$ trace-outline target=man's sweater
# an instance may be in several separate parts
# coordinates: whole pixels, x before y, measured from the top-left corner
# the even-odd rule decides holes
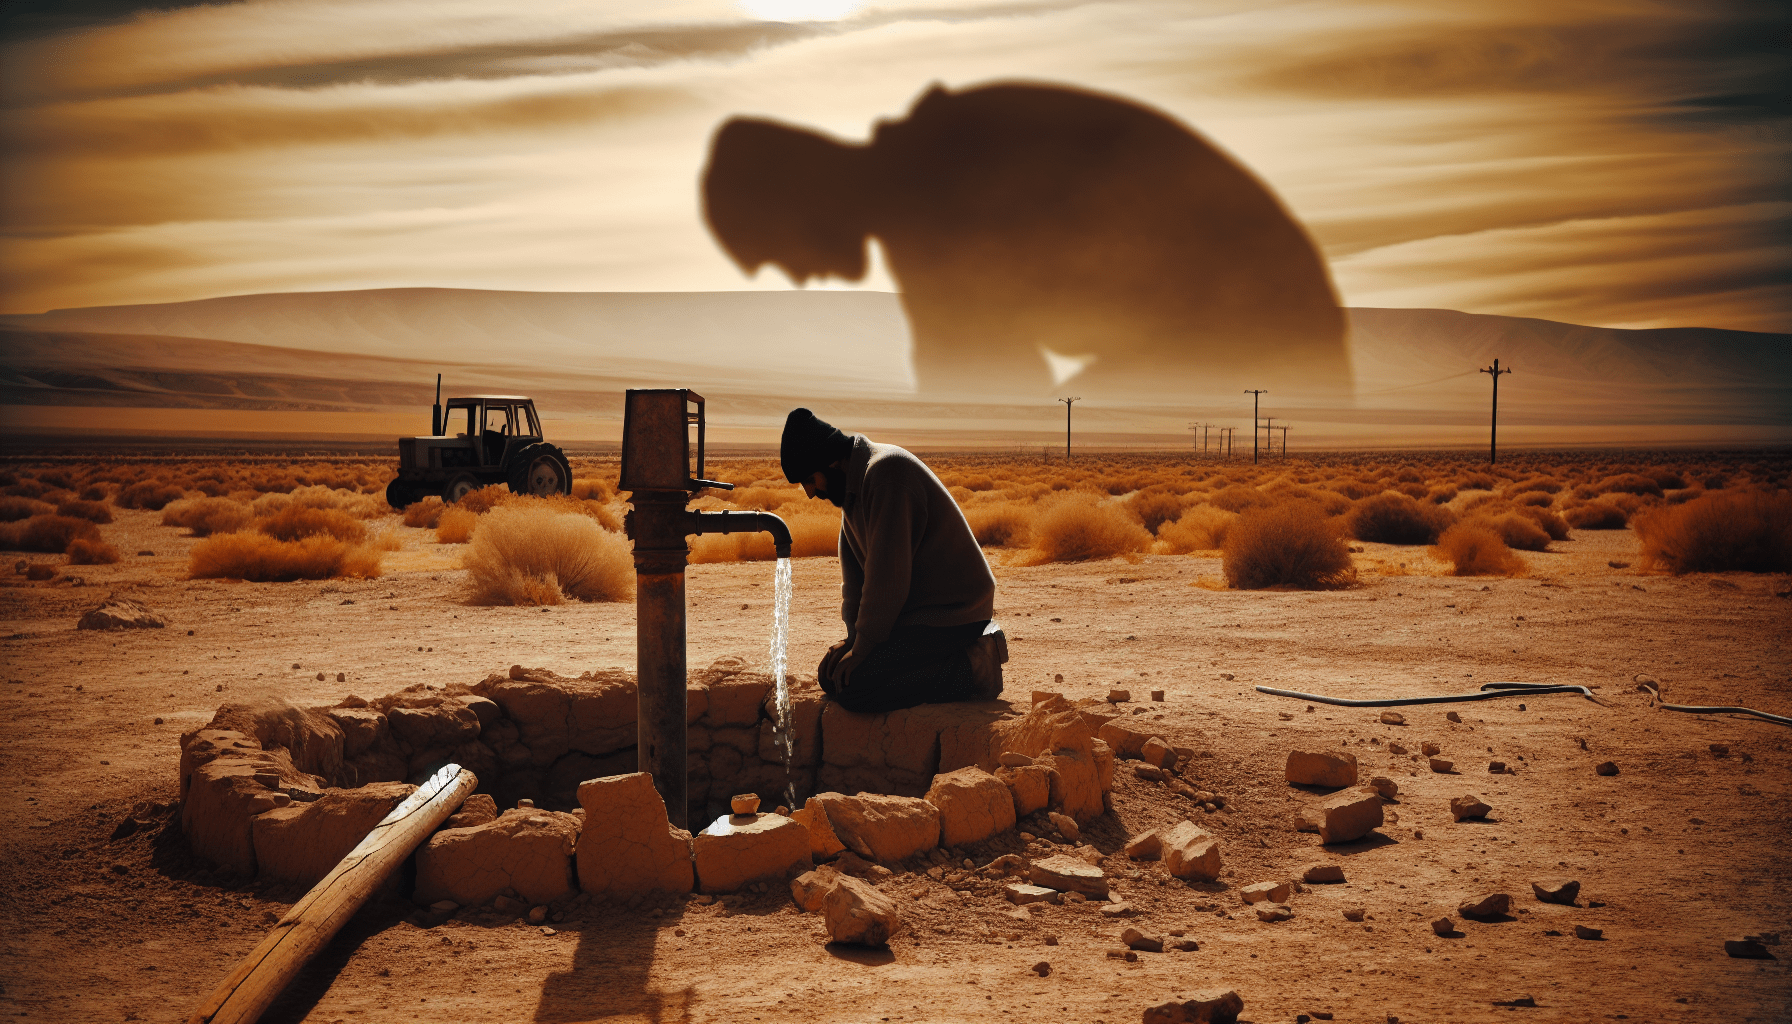
[[[847,484],[839,546],[843,577],[843,617],[853,642],[883,643],[895,626],[953,626],[991,619],[996,582],[961,510],[939,479],[916,457],[898,446],[873,443],[856,434],[846,469]]]

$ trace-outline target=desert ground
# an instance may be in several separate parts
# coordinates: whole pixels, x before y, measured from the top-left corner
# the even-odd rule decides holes
[[[906,872],[880,884],[901,899],[908,928],[885,949],[841,948],[781,890],[648,906],[567,908],[550,935],[525,922],[418,924],[401,890],[372,901],[285,994],[265,1021],[1139,1021],[1144,1008],[1205,989],[1235,989],[1249,1021],[1770,1021],[1792,1020],[1787,946],[1768,946],[1777,960],[1731,959],[1724,940],[1792,930],[1792,753],[1788,728],[1748,717],[1657,711],[1636,677],[1658,680],[1668,701],[1792,714],[1792,576],[1759,572],[1681,573],[1645,568],[1632,529],[1580,530],[1524,557],[1520,575],[1456,576],[1423,546],[1353,543],[1354,585],[1325,590],[1228,590],[1217,550],[1041,562],[993,547],[998,617],[1011,637],[1005,698],[1024,708],[1035,689],[1081,698],[1131,690],[1120,711],[1147,719],[1173,744],[1200,752],[1181,767],[1188,783],[1226,796],[1225,808],[1207,813],[1120,763],[1110,813],[1085,830],[1134,918],[1108,920],[1093,902],[1013,908],[995,887],[958,887]],[[381,576],[273,583],[188,578],[194,537],[152,511],[119,508],[101,533],[124,554],[118,563],[70,566],[52,581],[4,576],[1,713],[6,720],[0,1014],[52,1021],[181,1021],[303,891],[213,874],[184,848],[175,802],[180,738],[225,703],[277,698],[317,706],[421,683],[472,682],[517,663],[566,674],[634,664],[633,602],[473,605],[464,549],[388,516]],[[766,665],[773,569],[766,561],[717,561],[689,568],[689,663],[732,656]],[[1291,749],[1349,749],[1364,771],[1399,783],[1389,822],[1368,839],[1329,848],[1294,824],[1310,793],[1284,781],[1284,759]],[[840,635],[836,558],[796,558],[790,645],[792,672],[806,674]],[[1188,818],[1219,836],[1227,869],[1218,883],[1189,884],[1118,853],[1129,835]],[[1259,694],[1256,685],[1359,698],[1465,693],[1489,681],[1577,683],[1595,692],[1404,708],[1406,725],[1381,724],[1377,713]],[[1294,879],[1312,862],[1341,864],[1346,882],[1299,887],[1290,920],[1266,924],[1239,897],[1248,883]],[[77,631],[79,615],[113,593],[141,600],[169,622],[163,629]],[[1468,897],[1510,892],[1513,913],[1439,937],[1430,925]],[[1127,925],[1195,939],[1199,950],[1110,957]],[[1566,876],[1582,883],[1576,906],[1538,902],[1530,882]],[[1469,793],[1493,806],[1485,820],[1454,822],[1447,803]],[[1438,743],[1453,774],[1387,748]],[[114,829],[135,811],[153,823],[117,840]]]

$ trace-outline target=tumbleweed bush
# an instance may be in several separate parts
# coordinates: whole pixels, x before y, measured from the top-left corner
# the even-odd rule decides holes
[[[1259,589],[1278,586],[1306,589],[1321,589],[1348,585],[1356,579],[1348,548],[1320,506],[1313,502],[1294,501],[1245,511],[1226,532],[1222,557],[1222,571],[1229,586],[1238,589]]]
[[[473,604],[556,604],[567,598],[585,601],[622,601],[633,597],[635,576],[630,543],[621,535],[604,529],[588,516],[554,510],[545,506],[496,507],[484,517],[462,559],[473,584]]]

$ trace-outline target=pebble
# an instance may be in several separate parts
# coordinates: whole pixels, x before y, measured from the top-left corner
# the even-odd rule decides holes
[[[545,921],[547,914],[547,907],[539,905],[530,909],[527,916],[528,920],[531,924],[541,924]]]
[[[1408,753],[1408,748],[1396,741],[1390,741],[1388,745],[1389,752],[1394,755],[1404,755]]]
[[[459,904],[451,900],[442,900],[431,904],[429,909],[432,913],[440,915],[447,915],[452,914],[459,909]]]
[[[1191,939],[1181,938],[1168,943],[1169,948],[1182,952],[1193,952],[1199,950],[1199,945],[1195,940]]]
[[[1059,942],[1058,936],[1054,934],[1049,934],[1043,937],[1043,944],[1047,946],[1057,946]]]
[[[1730,749],[1727,744],[1715,743],[1711,743],[1708,748],[1713,755],[1720,758],[1728,756]]]
[[[999,766],[1012,768],[1029,766],[1034,763],[1034,759],[1026,755],[1015,752],[1005,752],[999,755],[998,762]]]
[[[1267,904],[1257,908],[1256,913],[1259,920],[1266,922],[1277,922],[1287,920],[1294,916],[1291,908],[1284,904]]]
[[[1435,773],[1449,774],[1454,772],[1454,766],[1453,761],[1433,756],[1429,758],[1429,769]]]
[[[1596,766],[1595,770],[1598,775],[1609,777],[1619,775],[1619,768],[1614,762],[1606,761]]]
[[[1390,710],[1381,712],[1379,720],[1382,724],[1395,725],[1405,725],[1406,721],[1403,714]]]
[[[1747,938],[1739,939],[1725,940],[1724,947],[1726,954],[1733,958],[1752,959],[1773,959],[1772,954],[1767,950],[1762,942]]]
[[[1110,949],[1106,951],[1107,958],[1122,959],[1131,962],[1136,962],[1138,958],[1136,952],[1130,949]]]
[[[1602,938],[1602,929],[1594,928],[1577,924],[1574,927],[1574,931],[1577,938],[1588,940],[1598,940]]]
[[[1453,920],[1448,917],[1440,917],[1432,921],[1430,925],[1435,934],[1441,937],[1446,937],[1454,933],[1455,929]]]
[[[1100,914],[1107,918],[1118,918],[1130,915],[1135,912],[1135,907],[1128,902],[1122,901],[1105,905],[1100,908]]]
[[[1555,904],[1572,905],[1577,897],[1581,886],[1579,880],[1565,879],[1546,879],[1530,883],[1538,901]]]
[[[1511,898],[1507,893],[1495,892],[1481,895],[1460,903],[1458,910],[1461,916],[1480,919],[1494,918],[1505,914],[1510,910]]]
[[[1165,702],[1165,691],[1161,690],[1152,690],[1150,693],[1150,697],[1153,702]]]
[[[1450,805],[1451,812],[1455,820],[1459,822],[1470,818],[1483,818],[1492,810],[1491,806],[1472,795],[1465,795],[1451,798]]]
[[[1459,723],[1462,721],[1459,713],[1454,711],[1446,712],[1446,719],[1453,723]]]
[[[1046,961],[1039,961],[1031,968],[1032,972],[1043,978],[1047,976],[1051,973],[1051,965]]]
[[[1392,780],[1384,776],[1371,777],[1368,783],[1369,787],[1377,792],[1383,799],[1394,800],[1398,793],[1398,785]]]
[[[1343,910],[1343,915],[1346,920],[1354,922],[1362,922],[1366,916],[1366,908],[1359,906],[1353,906]]]
[[[1507,772],[1508,767],[1505,762],[1497,760],[1493,760],[1488,763],[1488,772],[1494,774],[1502,774]]]
[[[1265,882],[1249,884],[1240,890],[1240,894],[1246,905],[1265,901],[1278,904],[1285,903],[1291,892],[1291,885],[1287,882]]]
[[[1018,905],[1047,902],[1052,903],[1061,903],[1061,895],[1055,890],[1040,886],[1018,883],[1005,886],[1005,895],[1009,902]]]
[[[1075,843],[1081,840],[1080,830],[1075,819],[1055,811],[1051,811],[1047,816],[1052,825],[1070,842]]]
[[[1108,691],[1107,700],[1111,703],[1123,703],[1131,701],[1131,695],[1129,690],[1115,688]]]
[[[1321,862],[1308,865],[1303,869],[1302,880],[1307,883],[1341,883],[1346,881],[1345,873],[1341,865]]]
[[[1163,940],[1145,934],[1137,928],[1129,927],[1122,932],[1121,940],[1129,949],[1147,952],[1163,952]]]
[[[558,933],[556,930],[550,926],[543,926],[538,929],[543,936],[552,936]]]
[[[1137,777],[1151,781],[1161,782],[1167,778],[1166,773],[1161,769],[1153,765],[1139,763],[1133,767],[1134,772]]]
[[[1434,742],[1427,741],[1422,744],[1421,749],[1424,756],[1435,756],[1441,753],[1441,746]]]

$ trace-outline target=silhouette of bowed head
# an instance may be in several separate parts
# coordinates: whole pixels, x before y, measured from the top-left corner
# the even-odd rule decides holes
[[[863,278],[868,238],[878,237],[899,288],[914,340],[917,377],[924,392],[1043,395],[1054,385],[1045,352],[1087,360],[1076,386],[1093,397],[1220,392],[1247,386],[1321,385],[1349,388],[1344,322],[1323,262],[1304,232],[1261,182],[1194,132],[1158,112],[1121,99],[1052,85],[1000,84],[954,92],[935,86],[899,121],[879,123],[867,145],[847,143],[801,128],[755,119],[731,119],[718,130],[703,181],[706,216],[721,245],[745,271],[775,262],[800,284],[816,277]]]

